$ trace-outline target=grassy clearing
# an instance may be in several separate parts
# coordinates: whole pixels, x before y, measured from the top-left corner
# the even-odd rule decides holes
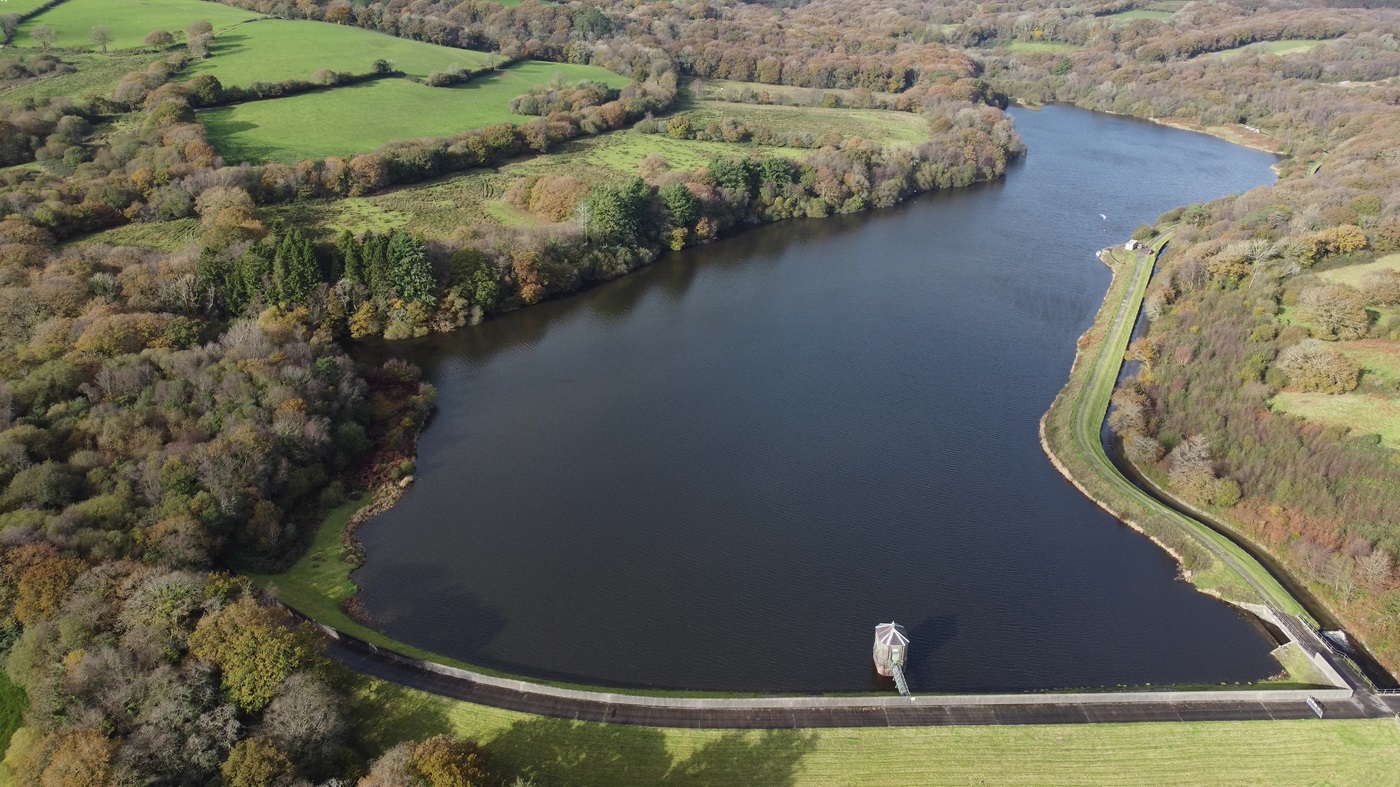
[[[1339,342],[1335,345],[1338,350],[1358,363],[1365,371],[1367,377],[1373,377],[1391,386],[1400,387],[1400,344],[1380,339],[1366,339],[1358,341]]]
[[[1083,47],[1059,42],[1035,42],[1013,41],[997,48],[1016,53],[1064,53],[1076,51]]]
[[[37,45],[29,35],[37,24],[47,25],[55,31],[55,47],[98,51],[99,47],[90,39],[94,26],[105,26],[111,35],[108,50],[128,49],[141,47],[145,36],[153,30],[165,30],[180,33],[192,22],[205,19],[212,23],[216,34],[232,25],[257,18],[258,14],[203,0],[67,0],[23,24],[16,33],[14,43],[19,46],[33,47]]]
[[[599,785],[845,785],[878,783],[889,785],[1222,785],[1390,784],[1400,761],[1400,730],[1391,720],[1254,722],[744,731],[669,729],[607,725],[538,717],[445,699],[361,677],[355,714],[357,731],[370,749],[383,749],[405,739],[446,732],[484,742],[502,772],[524,774],[540,784]]]
[[[228,161],[279,161],[289,163],[308,158],[355,155],[394,140],[447,135],[501,123],[520,123],[533,119],[509,113],[509,100],[558,76],[571,82],[593,79],[619,88],[629,81],[624,77],[597,67],[532,61],[449,88],[434,88],[404,80],[388,79],[278,99],[252,102],[199,113],[215,146]]]
[[[1156,10],[1135,9],[1128,11],[1108,15],[1104,18],[1123,20],[1143,19],[1166,20],[1171,18],[1174,14],[1172,11]]]
[[[1333,394],[1294,392],[1278,393],[1270,403],[1275,410],[1318,422],[1348,428],[1352,434],[1378,434],[1386,445],[1400,449],[1400,400],[1361,393]]]
[[[1375,271],[1388,270],[1400,271],[1400,253],[1388,255],[1367,263],[1354,265],[1349,265],[1328,270],[1319,274],[1321,278],[1331,283],[1339,283],[1359,288],[1361,284],[1361,279],[1367,274]]]
[[[871,109],[842,109],[744,104],[713,100],[700,100],[689,113],[697,128],[702,128],[708,123],[731,117],[753,127],[763,127],[780,133],[793,132],[808,132],[817,135],[833,131],[847,138],[859,137],[889,144],[916,144],[928,138],[929,126],[924,117],[911,113]]]
[[[211,73],[226,85],[244,86],[256,81],[308,80],[320,69],[361,74],[372,72],[374,61],[381,59],[391,62],[399,71],[422,78],[434,71],[445,71],[455,66],[465,69],[477,69],[497,61],[499,57],[486,53],[427,44],[359,28],[312,21],[261,20],[241,25],[218,36],[212,49],[212,57],[195,65],[189,74]]]
[[[44,76],[0,91],[0,101],[11,104],[17,104],[30,99],[43,102],[54,96],[79,98],[95,92],[107,98],[126,73],[144,70],[158,55],[151,53],[134,53],[106,55],[75,53],[64,53],[61,59],[79,69],[74,73]]]
[[[1217,51],[1203,56],[1214,56],[1230,58],[1242,55],[1255,55],[1272,54],[1281,56],[1306,52],[1317,46],[1327,42],[1324,40],[1291,39],[1286,40],[1267,42],[1260,42],[1240,47]]]
[[[780,101],[785,98],[807,104],[819,104],[824,95],[831,94],[839,97],[848,104],[856,97],[852,89],[824,89],[716,79],[697,79],[689,83],[696,99],[733,102],[741,92],[747,90],[758,96],[767,96],[769,101]],[[893,94],[874,93],[874,99],[893,98]]]
[[[161,222],[129,224],[93,234],[75,241],[76,245],[106,244],[117,246],[140,246],[167,252],[180,251],[198,243],[201,237],[199,220],[190,218]]]

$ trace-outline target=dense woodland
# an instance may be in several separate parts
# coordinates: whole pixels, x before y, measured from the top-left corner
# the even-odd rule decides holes
[[[271,784],[448,785],[510,783],[476,744],[438,737],[380,752],[361,747],[347,709],[346,677],[326,661],[317,637],[269,604],[237,572],[274,570],[295,557],[324,511],[405,472],[433,395],[411,366],[357,367],[342,348],[360,337],[403,338],[452,329],[611,277],[746,224],[891,206],[913,193],[998,177],[1025,150],[1000,108],[1007,96],[1208,125],[1250,124],[1287,151],[1278,185],[1163,216],[1180,226],[1147,301],[1153,331],[1134,348],[1143,372],[1116,395],[1113,422],[1132,458],[1183,497],[1227,516],[1308,580],[1393,669],[1400,660],[1400,461],[1379,439],[1300,420],[1269,408],[1278,391],[1400,393],[1334,348],[1342,341],[1400,342],[1400,283],[1381,275],[1359,291],[1326,282],[1319,272],[1400,250],[1400,13],[1343,2],[1219,0],[1191,3],[1168,20],[1114,18],[1133,3],[736,2],[638,3],[345,2],[232,0],[231,4],[279,17],[315,19],[503,55],[599,65],[635,79],[627,88],[551,85],[516,99],[521,122],[290,165],[225,163],[209,143],[193,109],[307,87],[227,85],[186,72],[210,47],[205,25],[151,43],[151,63],[106,93],[0,105],[0,558],[0,644],[7,674],[28,693],[25,724],[38,735],[16,772],[22,785]],[[336,233],[271,218],[274,206],[354,196],[547,152],[567,139],[631,128],[641,133],[805,149],[794,157],[737,153],[688,171],[650,160],[629,182],[591,184],[560,173],[521,177],[504,196],[512,207],[544,219],[544,227],[461,231],[453,243],[427,242],[407,232]],[[927,117],[928,139],[902,148],[837,137],[788,135],[725,120],[698,129],[672,110],[690,78],[759,83],[742,100],[765,101],[762,85],[810,88],[824,105],[882,106]],[[199,240],[178,253],[78,242],[96,229],[197,219]],[[74,68],[64,51],[7,56],[0,88]],[[1309,51],[1282,56],[1209,53],[1281,38],[1326,40]],[[1018,51],[1015,42],[1063,43],[1061,51]]]

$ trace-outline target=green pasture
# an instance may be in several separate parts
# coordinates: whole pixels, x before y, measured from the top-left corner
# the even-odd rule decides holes
[[[1363,368],[1368,376],[1373,376],[1392,386],[1400,387],[1400,344],[1382,339],[1366,339],[1357,341],[1341,342],[1336,343],[1336,348]]]
[[[696,80],[690,83],[692,90],[697,93],[695,99],[734,102],[745,89],[759,96],[767,95],[771,101],[781,101],[785,98],[805,104],[819,104],[824,95],[832,94],[841,98],[843,102],[848,104],[854,99],[854,91],[850,89],[800,87],[783,85],[715,79]],[[895,94],[879,93],[871,93],[877,103],[893,98]]]
[[[0,670],[0,754],[7,750],[12,737],[23,724],[23,714],[27,704],[27,699],[23,689],[12,682],[4,670]]]
[[[35,25],[46,24],[56,32],[54,47],[99,50],[90,37],[95,26],[106,26],[111,36],[109,50],[143,47],[143,38],[153,30],[165,30],[178,33],[182,39],[184,29],[196,20],[210,20],[216,33],[238,23],[257,18],[259,14],[204,0],[67,0],[21,25],[13,42],[18,46],[37,47],[30,35]]]
[[[367,152],[389,141],[450,135],[495,124],[528,122],[532,118],[509,113],[509,100],[558,76],[570,82],[595,80],[620,88],[629,80],[598,67],[530,61],[450,88],[434,88],[405,80],[387,79],[282,98],[250,102],[200,113],[212,143],[229,162],[254,161],[294,162],[302,159],[352,155]]]
[[[0,102],[16,104],[29,99],[44,102],[51,97],[62,96],[78,99],[93,92],[107,98],[125,74],[143,70],[160,55],[146,52],[131,53],[115,53],[108,55],[81,53],[62,53],[62,60],[78,69],[73,73],[47,75],[0,90]],[[24,55],[34,55],[31,51]]]
[[[706,124],[726,118],[733,118],[749,126],[766,128],[778,132],[808,132],[818,136],[828,132],[836,132],[847,138],[858,137],[884,143],[916,144],[928,138],[929,130],[928,122],[918,114],[874,109],[842,109],[745,104],[701,99],[689,113],[696,129],[703,129]]]
[[[0,14],[7,15],[12,14],[19,15],[23,15],[31,12],[45,4],[48,0],[0,0]]]
[[[92,234],[73,241],[74,245],[105,244],[115,246],[130,246],[150,248],[165,252],[177,252],[198,244],[201,237],[201,228],[198,219],[186,218],[168,221],[131,223]]]
[[[1277,394],[1270,404],[1274,410],[1317,422],[1346,428],[1354,435],[1378,434],[1385,445],[1400,448],[1400,400],[1363,393],[1332,394],[1295,392],[1286,391]]]
[[[209,59],[197,63],[190,71],[191,76],[210,72],[226,85],[245,86],[256,81],[273,82],[289,79],[308,80],[320,69],[361,74],[372,72],[376,59],[388,60],[397,70],[422,78],[435,71],[446,71],[454,67],[471,70],[486,66],[500,58],[486,53],[427,44],[360,28],[319,22],[266,19],[242,25],[216,36]]]
[[[668,729],[590,723],[539,717],[441,698],[368,678],[354,678],[357,700],[353,713],[357,733],[368,750],[381,750],[407,739],[445,732],[482,742],[502,775],[521,774],[539,784],[620,787],[667,785],[767,785],[789,787],[871,784],[898,786],[981,785],[1055,787],[1156,787],[1160,785],[1215,787],[1393,784],[1400,764],[1400,730],[1393,720],[1174,723],[1025,726],[859,728],[757,731]]]

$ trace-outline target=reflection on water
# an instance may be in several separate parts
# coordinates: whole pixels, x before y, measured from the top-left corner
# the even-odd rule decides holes
[[[1198,135],[1076,110],[1055,108],[1015,116],[1033,152],[1001,182],[920,198],[890,211],[761,227],[711,246],[668,256],[647,270],[566,299],[512,313],[455,334],[365,349],[402,355],[423,367],[439,389],[439,410],[421,442],[418,481],[398,506],[361,530],[369,559],[355,577],[382,629],[405,641],[484,666],[588,683],[719,690],[858,691],[870,689],[873,625],[893,619],[907,625],[912,640],[908,673],[914,691],[1020,690],[1122,684],[1245,681],[1271,674],[1270,642],[1251,622],[1179,581],[1169,556],[1097,509],[1055,473],[1038,446],[1037,421],[1067,377],[1077,337],[1089,326],[1110,278],[1092,254],[1173,206],[1268,183],[1272,157]]]

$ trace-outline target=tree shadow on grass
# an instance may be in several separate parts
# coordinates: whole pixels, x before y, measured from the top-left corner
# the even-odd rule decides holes
[[[687,787],[710,785],[792,785],[802,757],[814,748],[817,734],[794,730],[724,732],[686,758],[675,760],[667,749],[665,733],[653,728],[578,722],[543,718],[517,722],[485,745],[494,765],[507,779],[521,774],[544,787],[558,785],[585,787],[589,785],[683,785]]]
[[[355,736],[355,747],[372,757],[405,740],[419,741],[438,734],[451,734],[454,726],[445,711],[443,700],[427,693],[412,690],[386,681],[369,679],[346,670],[338,675],[351,699],[348,713]]]

